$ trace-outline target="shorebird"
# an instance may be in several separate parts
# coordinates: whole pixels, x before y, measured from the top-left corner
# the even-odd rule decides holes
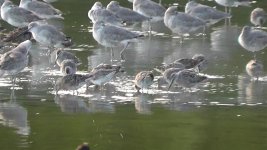
[[[11,1],[7,0],[2,4],[1,9],[1,15],[2,19],[11,25],[17,27],[21,28],[29,26],[28,25],[28,24],[34,21],[42,20],[38,16],[30,11],[27,10],[23,8],[21,8],[13,4]]]
[[[116,65],[104,64],[102,63],[97,66],[93,68],[91,72],[92,72],[102,69],[115,69],[119,67],[120,67],[119,72],[124,72],[124,71],[121,66],[122,65]]]
[[[72,53],[67,51],[61,50],[57,50],[55,51],[56,55],[55,62],[59,67],[64,60],[69,60],[73,61],[76,65],[77,66],[81,64],[80,60]],[[52,54],[51,56],[51,61],[52,59]]]
[[[133,10],[149,18],[151,18],[152,23],[154,21],[158,21],[163,20],[164,14],[166,10],[162,5],[150,0],[133,0]]]
[[[250,17],[250,22],[256,26],[262,27],[263,25],[267,20],[267,13],[263,10],[265,9],[260,8],[256,8],[251,12]]]
[[[178,72],[185,69],[183,65],[179,66],[181,65],[177,66],[174,68],[167,68],[163,71],[156,69],[155,70],[162,74],[162,77],[159,77],[157,83],[158,81],[158,87],[162,87],[161,86],[166,84],[170,84],[172,79],[173,75]]]
[[[95,70],[90,72],[88,76],[87,82],[89,85],[94,84],[92,85],[100,86],[101,90],[102,88],[102,86],[113,79],[118,72],[120,71],[121,67],[122,66],[117,66],[116,68],[112,69],[101,69]]]
[[[256,78],[256,81],[258,81],[260,75],[262,75],[263,71],[263,64],[259,61],[254,59],[252,60],[251,60],[247,63],[246,68],[246,70],[247,74],[253,78],[257,77]]]
[[[70,37],[68,37],[62,32],[55,28],[54,26],[47,24],[35,22],[33,22],[28,25],[28,30],[24,31],[27,32],[31,32],[32,35],[35,40],[42,45],[49,47],[56,48],[63,48],[68,47],[72,45],[72,41],[71,41]]]
[[[175,9],[177,9],[177,6],[171,6],[166,10],[164,18],[164,23],[166,27],[167,27],[173,32],[181,36],[181,41],[184,34],[190,34],[195,32],[199,30],[199,29],[203,29],[201,30],[204,31],[206,25],[205,22],[199,19],[188,14],[181,12],[179,12]]]
[[[182,68],[187,69],[195,68],[198,72],[202,72],[202,71],[207,69],[208,62],[205,57],[205,56],[201,54],[197,54],[195,55],[191,58],[183,58],[176,60],[172,63],[168,64],[164,66],[165,69],[172,68],[180,68],[184,67]]]
[[[182,70],[173,74],[172,73],[171,81],[169,85],[168,90],[171,88],[172,84],[175,84],[182,87],[186,88],[190,88],[207,79],[207,77],[202,75],[199,75],[198,72],[196,72],[192,70],[191,70],[186,69]]]
[[[61,90],[72,90],[73,92],[73,96],[75,91],[76,91],[78,95],[78,91],[77,90],[86,84],[86,80],[88,79],[88,75],[72,74],[68,74],[58,79],[56,82],[55,89],[57,95],[58,93],[58,91]]]
[[[220,11],[212,7],[206,5],[200,4],[194,1],[190,1],[186,4],[185,9],[185,13],[186,13],[193,16],[198,18],[202,20],[208,24],[211,25],[216,23],[223,19],[230,18],[231,18],[231,15],[227,13]]]
[[[128,8],[120,6],[119,2],[115,1],[111,1],[107,6],[107,10],[111,11],[112,12],[117,16],[122,19],[125,23],[137,23],[145,21],[149,21],[150,19],[150,18],[143,15]]]
[[[121,59],[124,60],[124,56],[123,53],[131,41],[132,42],[136,41],[136,39],[143,36],[143,35],[138,34],[127,30],[122,28],[110,25],[105,25],[103,21],[97,21],[97,22],[93,24],[93,36],[96,41],[100,44],[106,47],[110,47],[111,48],[123,46],[123,48],[120,53]]]
[[[59,66],[60,66],[60,70],[62,74],[63,72],[63,75],[74,74],[76,73],[77,69],[77,65],[73,60],[67,59],[65,60],[63,60]]]
[[[255,53],[257,51],[263,50],[267,45],[267,32],[264,31],[259,29],[253,29],[253,28],[248,26],[244,26],[238,38],[238,41],[241,46],[247,50],[252,52]],[[255,55],[254,56],[255,58]]]
[[[232,14],[231,13],[231,7],[245,6],[249,7],[251,2],[249,1],[251,0],[215,0],[216,3],[225,7],[225,12]]]
[[[163,74],[163,79],[169,84],[170,84],[174,74],[182,70],[184,70],[184,68],[168,68],[170,69],[166,69],[163,73],[162,76]]]
[[[171,63],[162,65],[160,68],[163,70],[165,70],[171,68],[185,68],[185,65],[184,65],[176,60],[177,61],[175,61]]]
[[[135,87],[137,90],[137,92],[140,92],[140,88],[143,91],[144,88],[147,89],[153,84],[154,76],[152,71],[142,71],[138,73],[135,77]]]
[[[26,40],[18,45],[17,47],[5,53],[1,56],[0,63],[0,77],[2,77],[4,75],[11,75],[12,77],[12,83],[16,82],[15,81],[15,76],[25,68],[28,64],[28,52],[32,45],[32,43],[30,40]]]
[[[151,23],[152,22],[157,22],[163,20],[164,16],[164,14],[166,10],[162,5],[150,0],[133,0],[133,10],[137,12],[142,15],[146,16],[146,17],[150,18],[149,22],[149,35],[151,35],[152,28]]]
[[[57,18],[64,19],[61,15],[62,15],[62,12],[60,10],[56,9],[51,5],[48,3],[43,2],[35,0],[20,0],[20,4],[19,7],[26,9],[34,13],[38,16],[43,19]]]
[[[98,21],[103,21],[105,23],[118,26],[123,26],[123,20],[121,19],[110,11],[106,9],[103,7],[101,2],[95,2],[95,3],[92,7],[88,12],[88,16],[90,20],[94,23],[96,23]]]

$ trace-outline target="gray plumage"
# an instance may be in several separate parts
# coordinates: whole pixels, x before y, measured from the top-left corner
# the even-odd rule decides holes
[[[163,19],[164,15],[164,14],[166,10],[163,6],[153,1],[149,0],[133,0],[133,10],[149,18],[152,18],[152,21],[158,21]]]
[[[127,30],[122,28],[110,25],[105,25],[103,21],[97,21],[93,26],[93,36],[96,41],[103,46],[112,48],[114,47],[118,47],[122,46],[123,48],[120,53],[121,55],[122,60],[123,58],[123,53],[124,51],[127,47],[129,43],[135,41],[137,38],[143,36],[138,34]]]
[[[56,55],[56,59],[55,60],[59,67],[64,60],[69,60],[73,61],[76,65],[80,65],[81,64],[79,59],[72,53],[67,51],[61,50],[57,50],[55,51]]]
[[[28,40],[21,43],[15,48],[5,53],[1,56],[0,65],[0,77],[2,77],[4,75],[9,75],[13,76],[17,74],[23,70],[28,64],[28,52],[32,45],[32,42]]]
[[[204,29],[205,25],[205,24],[206,23],[201,20],[188,14],[182,13],[184,12],[178,12],[176,9],[178,8],[175,6],[171,6],[166,10],[164,18],[164,24],[173,32],[182,36],[184,34],[189,34],[195,32],[200,29]]]
[[[139,12],[136,12],[128,8],[123,7],[119,5],[119,2],[115,1],[111,1],[107,6],[107,10],[111,11],[112,12],[117,16],[123,20],[124,22],[129,23],[135,23],[139,22],[148,21],[150,18],[138,13]]]
[[[27,27],[30,22],[41,20],[41,18],[40,18],[36,15],[30,11],[27,10],[23,8],[21,8],[15,5],[10,1],[8,1],[8,0],[4,2],[1,7],[1,16],[3,20],[4,20],[11,25],[17,27],[21,28],[23,27]]]
[[[96,41],[100,44],[107,47],[114,47],[125,46],[129,42],[141,36],[138,34],[127,30],[119,27],[109,25],[105,25],[104,22],[96,22],[93,26],[93,36]]]
[[[263,26],[263,25],[267,20],[267,13],[261,8],[256,8],[251,12],[250,17],[250,22],[256,26],[261,26],[259,27]]]
[[[220,5],[227,7],[231,7],[244,6],[250,6],[250,2],[251,4],[250,0],[215,0],[215,2],[216,2]]]
[[[103,7],[101,3],[99,2],[95,2],[95,3],[92,7],[88,12],[88,16],[90,20],[94,23],[96,23],[98,21],[102,21],[108,24],[110,24],[118,26],[123,26],[123,22],[122,19],[121,19],[110,11],[104,8]]]
[[[194,1],[191,1],[187,3],[185,7],[185,13],[186,13],[193,16],[198,18],[209,24],[209,25],[214,24],[223,19],[230,18],[231,16],[230,14],[223,12],[209,6],[200,4]]]
[[[62,32],[57,29],[53,26],[52,25],[35,22],[33,22],[28,25],[28,31],[32,33],[33,38],[42,45],[50,47],[61,48],[68,47],[72,45],[72,42],[70,38],[68,37]]]
[[[215,0],[216,3],[220,5],[225,7],[225,12],[231,13],[231,7],[245,6],[250,7],[250,2],[251,4],[250,0]]]
[[[20,0],[20,4],[19,7],[26,9],[33,12],[41,18],[44,19],[56,18],[60,18],[63,19],[62,14],[62,12],[60,10],[56,9],[51,5],[47,3],[35,0]]]
[[[250,51],[254,52],[262,50],[267,46],[267,32],[264,31],[259,29],[253,29],[253,28],[248,26],[244,26],[238,38],[238,41],[241,46],[247,50]]]

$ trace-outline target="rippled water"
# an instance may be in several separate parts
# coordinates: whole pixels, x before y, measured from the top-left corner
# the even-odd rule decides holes
[[[61,91],[56,97],[54,89],[55,80],[61,76],[57,68],[52,68],[46,55],[47,51],[36,45],[30,50],[39,63],[30,68],[25,69],[20,75],[14,87],[8,78],[0,78],[0,150],[19,149],[75,149],[77,145],[83,142],[88,142],[93,149],[140,149],[144,150],[157,149],[166,149],[170,150],[179,149],[225,149],[267,149],[266,119],[267,76],[262,76],[258,82],[252,82],[245,72],[245,65],[252,58],[252,54],[239,46],[237,39],[243,25],[249,24],[248,15],[253,8],[258,7],[267,8],[265,1],[259,1],[250,7],[233,8],[233,17],[229,26],[223,21],[208,29],[205,37],[199,36],[188,37],[181,45],[177,36],[172,34],[162,23],[152,24],[153,36],[140,39],[137,43],[131,44],[125,53],[126,61],[121,64],[127,70],[117,77],[102,90],[87,89],[84,87],[79,90],[79,95],[73,95],[72,91]],[[104,48],[95,41],[92,36],[92,25],[87,17],[87,12],[95,1],[73,0],[60,0],[53,4],[65,13],[64,32],[73,38],[74,44],[69,50],[77,55],[83,63],[79,68],[79,73],[86,73],[94,67],[101,63],[110,63],[110,50]],[[166,87],[158,88],[156,81],[149,90],[144,90],[141,94],[137,94],[133,85],[134,76],[141,70],[150,70],[163,64],[171,62],[179,58],[190,57],[197,53],[206,55],[209,62],[209,69],[203,73],[208,76],[209,80],[189,90],[174,88],[167,92]],[[128,27],[132,30],[144,33],[147,29],[147,24]],[[265,50],[257,53],[258,58],[262,60],[266,70],[267,62],[265,61],[266,55]],[[219,9],[224,10],[224,8],[217,5],[211,1],[200,1],[211,6],[215,6]],[[177,1],[171,0],[161,2],[166,6]],[[115,49],[114,53],[115,59],[119,59],[119,49]],[[122,5],[130,7],[130,3],[120,0]],[[4,28],[11,29],[8,25],[0,21]],[[180,11],[186,1],[181,1]],[[156,72],[156,80],[161,75]],[[101,1],[106,5],[109,1]]]

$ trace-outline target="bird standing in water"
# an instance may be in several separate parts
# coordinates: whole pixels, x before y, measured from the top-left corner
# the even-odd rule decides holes
[[[142,71],[138,73],[135,78],[135,87],[137,90],[137,92],[140,92],[140,88],[143,91],[144,88],[147,89],[153,84],[154,76],[152,71]]]

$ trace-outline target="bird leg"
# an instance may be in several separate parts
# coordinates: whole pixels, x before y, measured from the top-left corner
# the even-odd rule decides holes
[[[253,52],[253,59],[256,60],[256,54],[257,53]]]
[[[150,35],[151,37],[152,31],[151,21],[148,21],[149,25],[149,37]]]
[[[15,76],[11,76],[11,80],[12,86],[13,88],[15,86],[16,78]]]
[[[129,44],[128,42],[121,51],[120,54],[121,60],[123,60],[124,62],[125,58],[123,54],[123,53],[128,46]]]
[[[140,89],[136,84],[135,87],[137,91],[137,93],[140,93]]]
[[[183,35],[180,36],[180,41],[179,41],[181,45],[184,41]]]
[[[111,63],[112,63],[114,59],[113,60],[114,56],[113,48],[111,46],[111,51],[110,55],[111,59]]]

